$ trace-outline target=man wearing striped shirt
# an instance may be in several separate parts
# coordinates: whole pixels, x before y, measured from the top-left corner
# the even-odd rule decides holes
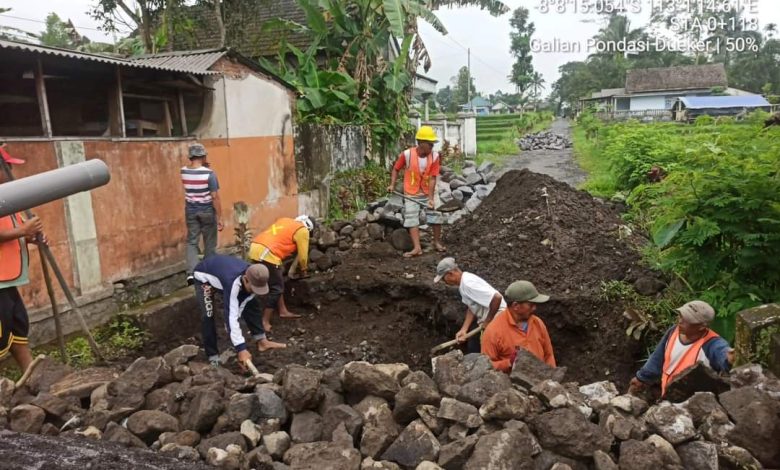
[[[188,286],[193,283],[193,271],[198,261],[200,237],[203,237],[204,259],[215,253],[217,242],[217,232],[223,230],[221,204],[218,191],[219,185],[215,172],[208,166],[206,148],[201,144],[194,144],[189,147],[190,164],[181,168],[181,178],[185,194],[185,216],[187,228],[187,245],[186,249],[187,277]]]

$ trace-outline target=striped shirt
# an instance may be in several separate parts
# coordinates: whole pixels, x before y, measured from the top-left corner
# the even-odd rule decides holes
[[[213,199],[212,194],[220,188],[214,171],[206,167],[201,167],[192,169],[185,166],[181,170],[181,179],[184,187],[186,206],[194,208],[211,207]]]

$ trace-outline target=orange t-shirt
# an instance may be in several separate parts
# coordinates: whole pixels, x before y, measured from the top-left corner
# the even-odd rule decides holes
[[[489,357],[495,369],[510,373],[512,366],[510,358],[514,350],[519,347],[524,348],[552,367],[556,366],[552,345],[547,329],[543,321],[534,314],[528,320],[528,332],[523,332],[520,326],[515,322],[513,316],[505,310],[496,315],[495,319],[488,325],[481,339],[481,352]]]

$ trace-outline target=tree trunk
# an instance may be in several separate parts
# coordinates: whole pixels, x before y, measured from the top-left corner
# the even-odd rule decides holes
[[[219,46],[221,48],[225,46],[225,42],[226,34],[224,23],[222,16],[221,7],[221,0],[214,0],[214,11],[215,17],[219,31],[219,35],[220,39]]]
[[[145,50],[146,53],[154,53],[154,46],[151,29],[152,29],[151,20],[151,15],[147,6],[142,0],[139,4],[141,9],[142,17],[141,19],[142,23],[140,26]]]

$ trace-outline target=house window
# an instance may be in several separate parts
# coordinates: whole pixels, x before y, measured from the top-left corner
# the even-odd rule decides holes
[[[630,110],[630,98],[617,98],[616,101],[616,110],[619,111],[625,111]]]
[[[0,136],[39,136],[43,134],[41,117],[35,87],[35,81],[32,75],[33,60],[26,64],[9,60],[3,64],[3,72],[0,76]]]

